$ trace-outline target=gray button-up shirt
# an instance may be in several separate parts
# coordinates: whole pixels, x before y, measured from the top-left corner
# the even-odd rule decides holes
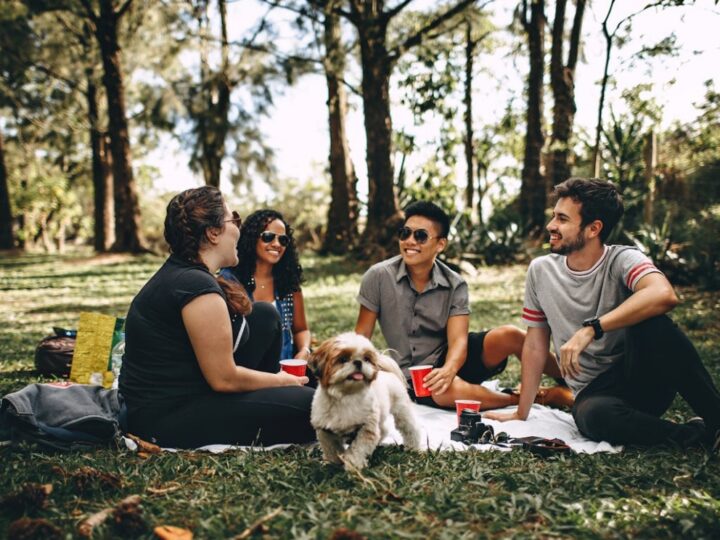
[[[408,367],[416,365],[431,365],[447,351],[447,322],[450,317],[470,314],[468,288],[461,276],[439,261],[434,262],[430,281],[422,293],[417,292],[409,276],[401,256],[397,256],[372,266],[363,277],[357,300],[361,305],[377,314],[380,327],[390,349],[390,353],[408,377]]]

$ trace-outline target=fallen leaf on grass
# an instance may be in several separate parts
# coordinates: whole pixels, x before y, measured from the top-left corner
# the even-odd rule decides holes
[[[170,482],[164,486],[166,487],[161,488],[157,488],[149,487],[145,490],[149,493],[153,495],[164,495],[176,491],[182,487],[181,483],[175,482]]]
[[[82,491],[94,485],[98,485],[103,488],[118,489],[122,486],[122,482],[119,476],[115,474],[99,470],[89,466],[82,467],[72,472],[68,473],[62,467],[56,466],[52,470],[73,481],[78,490]]]
[[[135,537],[146,531],[148,527],[143,516],[139,498],[131,500],[122,500],[113,510],[113,517],[115,528],[126,536]]]
[[[162,525],[155,528],[154,531],[155,536],[162,540],[192,540],[194,534],[189,530],[174,526],[168,525]]]
[[[80,523],[78,526],[78,535],[89,538],[93,534],[94,529],[106,521],[115,511],[116,507],[111,507],[102,510],[91,515]],[[123,499],[117,506],[125,504],[130,504],[139,505],[141,501],[140,495],[132,495]]]
[[[355,531],[344,528],[339,528],[334,531],[330,537],[330,540],[365,540],[365,537],[359,533]]]
[[[694,477],[692,473],[687,474],[679,475],[673,477],[673,483],[678,487],[682,488],[691,486],[694,482]]]
[[[157,445],[146,441],[132,434],[127,434],[126,436],[136,443],[138,447],[138,454],[144,453],[147,454],[158,454],[162,452],[161,448]]]
[[[5,496],[0,501],[0,507],[4,507],[14,512],[31,512],[47,507],[49,496],[53,489],[52,484],[27,483],[18,490]]]
[[[404,498],[400,496],[389,490],[387,490],[378,500],[379,502],[384,503],[400,503],[404,502]]]
[[[24,517],[11,523],[7,529],[7,540],[61,540],[63,536],[60,529],[46,519],[35,519]]]
[[[265,523],[280,514],[282,510],[281,508],[277,508],[266,515],[260,518],[247,528],[241,533],[233,538],[233,540],[242,540],[248,538],[256,532],[260,531],[264,532]]]

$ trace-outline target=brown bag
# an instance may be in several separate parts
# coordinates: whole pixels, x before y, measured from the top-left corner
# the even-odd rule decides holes
[[[35,355],[35,365],[38,372],[43,375],[52,375],[67,378],[70,374],[72,359],[75,347],[76,339],[65,335],[60,336],[56,335],[43,338],[36,348]]]

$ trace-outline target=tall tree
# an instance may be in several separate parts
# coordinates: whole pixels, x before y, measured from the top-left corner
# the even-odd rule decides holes
[[[100,128],[97,95],[94,70],[90,67],[86,67],[86,97],[88,109],[89,132],[94,200],[94,247],[97,252],[108,252],[115,242],[113,176],[111,171],[112,165],[107,135]]]
[[[175,30],[199,53],[198,68],[193,65],[190,72],[181,62],[173,72],[164,73],[159,77],[166,82],[162,99],[168,103],[168,116],[159,120],[166,127],[170,127],[183,145],[191,148],[190,168],[202,173],[206,184],[218,186],[227,157],[232,157],[229,179],[235,185],[250,181],[250,169],[268,180],[273,172],[272,151],[266,144],[259,126],[259,118],[270,111],[274,90],[271,85],[279,81],[289,82],[295,74],[296,64],[286,58],[275,57],[277,46],[272,40],[278,38],[264,16],[237,40],[229,40],[228,33],[229,16],[227,0],[191,0],[178,5],[178,19],[182,24]],[[184,111],[175,110],[174,102],[184,104]],[[186,119],[190,119],[190,132],[184,130]],[[272,7],[285,7],[272,2]],[[211,6],[217,6],[216,15]]]
[[[80,45],[83,52],[85,65],[85,96],[87,104],[88,131],[91,153],[91,166],[93,193],[94,220],[93,225],[93,244],[96,252],[106,252],[110,250],[115,242],[114,192],[113,188],[112,161],[110,153],[109,139],[106,132],[101,128],[100,110],[98,98],[97,76],[95,66],[96,50],[92,45],[92,31],[86,20],[82,25],[82,30],[72,31]],[[65,29],[71,30],[68,24]]]
[[[569,41],[567,63],[564,62],[565,24],[565,17],[567,0],[556,0],[555,14],[552,31],[551,66],[550,64],[551,86],[554,101],[552,133],[550,148],[551,155],[550,166],[550,186],[555,185],[565,180],[571,176],[571,165],[570,160],[573,125],[576,109],[574,95],[574,87],[575,73],[580,46],[583,17],[586,4],[585,0],[577,0],[573,22]]]
[[[529,70],[527,90],[527,122],[519,206],[525,230],[529,237],[540,237],[545,223],[546,190],[545,179],[542,169],[542,154],[545,138],[543,128],[543,92],[545,21],[545,0],[531,0],[528,13],[528,0],[522,0],[519,16],[523,28],[527,36],[529,52]]]
[[[25,75],[29,64],[29,56],[32,49],[32,33],[28,24],[27,10],[14,2],[0,8],[0,109],[5,120],[15,116],[19,102],[18,95],[27,82]],[[10,197],[9,177],[5,153],[5,142],[3,134],[0,129],[0,249],[9,249],[15,246],[15,238],[13,228],[13,218]],[[12,112],[6,115],[6,110]]]
[[[463,136],[466,167],[466,181],[465,204],[467,209],[473,211],[475,194],[478,193],[478,217],[482,217],[482,187],[477,183],[483,171],[482,166],[478,164],[477,150],[474,138],[473,119],[473,95],[474,61],[478,45],[490,35],[491,31],[478,32],[486,25],[479,17],[479,12],[472,10],[468,10],[465,17],[464,47],[465,67],[463,93],[464,117],[465,131]]]
[[[115,213],[115,243],[112,247],[113,251],[141,252],[146,250],[141,230],[138,194],[133,172],[125,99],[125,91],[118,32],[121,21],[132,4],[132,0],[125,0],[121,5],[117,5],[111,0],[99,0],[99,13],[95,12],[89,0],[82,0],[86,17],[91,21],[100,50],[104,73],[103,80],[107,102],[108,128],[112,161]]]
[[[8,185],[8,177],[4,154],[3,136],[0,130],[0,249],[11,249],[14,245],[14,240],[12,226],[13,219],[10,205],[10,201]]]
[[[286,58],[285,63],[289,60],[311,71],[314,64],[321,65],[325,76],[328,94],[327,100],[330,150],[329,155],[329,169],[331,180],[331,197],[328,209],[326,230],[321,249],[323,253],[343,254],[353,249],[357,240],[358,203],[357,190],[357,179],[349,148],[346,125],[348,104],[345,75],[347,51],[343,42],[340,19],[335,10],[339,8],[344,0],[305,0],[280,2],[275,0],[262,0],[265,4],[291,11],[298,16],[295,22],[298,29],[305,30],[307,21],[314,27],[312,48],[318,51],[316,60],[315,53],[292,54]]]
[[[465,131],[464,138],[464,146],[466,166],[466,187],[465,204],[467,209],[472,209],[474,206],[474,197],[476,189],[475,182],[476,171],[475,164],[476,160],[475,155],[473,125],[473,105],[472,90],[474,58],[477,40],[473,38],[473,28],[472,21],[468,18],[465,22],[465,64],[464,97],[463,101],[465,109],[464,114]]]
[[[606,45],[603,74],[601,82],[601,87],[597,113],[597,118],[595,132],[595,140],[592,157],[593,175],[598,178],[600,174],[600,146],[603,122],[603,117],[605,98],[609,74],[609,66],[614,38],[617,32],[625,21],[624,19],[611,31],[609,28],[608,22],[613,10],[615,4],[615,0],[610,0],[608,10],[602,24],[602,30]]]
[[[343,82],[345,70],[345,52],[341,38],[340,18],[334,11],[336,2],[330,1],[323,8],[323,30],[325,51],[323,62],[328,90],[328,116],[330,145],[329,160],[331,180],[331,199],[328,211],[326,233],[321,251],[326,253],[343,254],[352,248],[357,235],[358,203],[356,187],[357,179],[350,154],[347,136],[347,92]]]
[[[393,6],[386,9],[385,0],[350,0],[350,11],[335,10],[354,25],[358,33],[361,57],[363,110],[366,136],[366,158],[368,174],[368,200],[367,223],[362,239],[363,248],[377,257],[383,255],[385,249],[395,250],[394,226],[400,219],[397,197],[394,188],[394,170],[391,159],[392,145],[392,121],[390,111],[390,77],[397,60],[409,49],[425,41],[431,32],[450,19],[463,12],[475,0],[460,0],[394,47],[388,48],[388,27],[391,21],[409,5],[412,0],[402,0]]]
[[[210,43],[216,41],[211,38],[210,31],[209,0],[199,0],[195,3],[200,31],[200,101],[202,108],[197,114],[197,140],[196,147],[198,151],[195,156],[201,167],[206,185],[219,187],[222,162],[225,155],[225,143],[230,124],[228,116],[230,108],[231,85],[229,67],[229,49],[227,27],[227,8],[225,0],[217,0],[217,5],[220,27],[220,66],[216,72],[210,67]]]

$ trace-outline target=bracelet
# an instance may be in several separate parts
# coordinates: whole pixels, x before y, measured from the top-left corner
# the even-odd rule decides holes
[[[307,351],[308,354],[310,354],[312,353],[311,349],[307,346],[305,346],[301,348],[300,351]]]

